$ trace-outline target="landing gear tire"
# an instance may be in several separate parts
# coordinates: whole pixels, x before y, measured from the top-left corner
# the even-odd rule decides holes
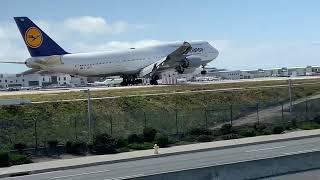
[[[150,80],[150,84],[153,85],[158,85],[158,84],[157,80]]]
[[[177,65],[176,70],[179,74],[182,74],[184,72],[184,68],[182,66],[178,66]]]
[[[122,76],[123,80],[120,84],[121,86],[125,86],[132,85],[140,84],[142,83],[142,79],[136,79],[136,76],[123,76],[123,78]]]
[[[120,86],[127,86],[128,85],[127,81],[123,80],[120,84]]]
[[[153,85],[158,85],[157,79],[158,81],[159,77],[158,75],[154,75],[151,77],[150,84]]]
[[[203,69],[201,72],[202,76],[203,75],[207,74],[207,71],[205,69],[205,65],[202,65],[202,69]]]

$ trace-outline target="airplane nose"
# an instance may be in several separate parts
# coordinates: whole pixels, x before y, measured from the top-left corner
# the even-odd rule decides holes
[[[219,51],[215,48],[213,46],[213,51],[211,56],[212,60],[217,58],[219,54]]]
[[[214,52],[215,56],[214,59],[218,57],[219,56],[219,52],[215,47],[215,54]]]

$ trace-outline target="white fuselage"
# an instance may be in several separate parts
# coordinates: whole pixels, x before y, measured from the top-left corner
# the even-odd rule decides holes
[[[88,53],[79,53],[50,57],[54,59],[52,62],[60,62],[48,64],[41,69],[52,72],[57,72],[83,76],[102,76],[125,75],[137,74],[145,67],[162,59],[167,57],[171,53],[175,51],[182,44],[177,42],[178,43],[170,43],[151,47],[131,49],[123,51],[100,52]],[[207,42],[203,41],[199,41],[195,42],[191,42],[192,50],[186,55],[192,57],[198,57],[196,62],[191,62],[188,69],[194,69],[206,64],[214,59],[218,56],[219,52]],[[31,58],[26,61],[27,66],[32,64],[33,58]],[[35,59],[48,59],[48,57],[38,57]]]

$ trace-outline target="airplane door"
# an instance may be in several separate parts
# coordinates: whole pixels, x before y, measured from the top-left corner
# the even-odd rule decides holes
[[[78,75],[79,71],[80,66],[79,65],[75,65],[73,71],[76,75],[77,73]]]

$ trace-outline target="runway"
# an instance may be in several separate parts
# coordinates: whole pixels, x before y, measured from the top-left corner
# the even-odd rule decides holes
[[[33,90],[11,91],[0,91],[0,98],[2,97],[1,96],[22,95],[43,94],[55,94],[71,92],[78,92],[82,90],[90,89],[92,91],[100,91],[113,90],[132,89],[147,88],[173,86],[171,85],[159,85],[155,86],[149,85],[140,85],[136,86],[132,86],[110,87],[103,86],[89,87],[85,87],[65,88],[43,89],[37,90]],[[294,80],[313,79],[319,79],[319,77],[315,76],[311,76],[309,77],[300,77],[290,78],[286,77],[268,78],[245,79],[235,80],[221,80],[217,81],[199,82],[188,82],[187,84],[199,85],[216,84],[230,84],[234,83],[253,82],[274,81],[282,81],[290,79]],[[179,84],[178,85],[182,86],[185,84]],[[282,86],[288,86],[285,84],[283,85],[279,85]]]
[[[94,166],[83,168],[64,170],[18,177],[7,178],[10,179],[16,179],[31,180],[38,179],[70,179],[76,180],[93,179],[101,180],[124,179],[128,179],[143,176],[168,172],[177,171],[224,164],[267,158],[291,155],[308,152],[319,151],[320,149],[320,137],[315,137],[313,138],[309,138],[297,140],[293,140],[263,144],[232,148],[184,154],[141,160]]]

